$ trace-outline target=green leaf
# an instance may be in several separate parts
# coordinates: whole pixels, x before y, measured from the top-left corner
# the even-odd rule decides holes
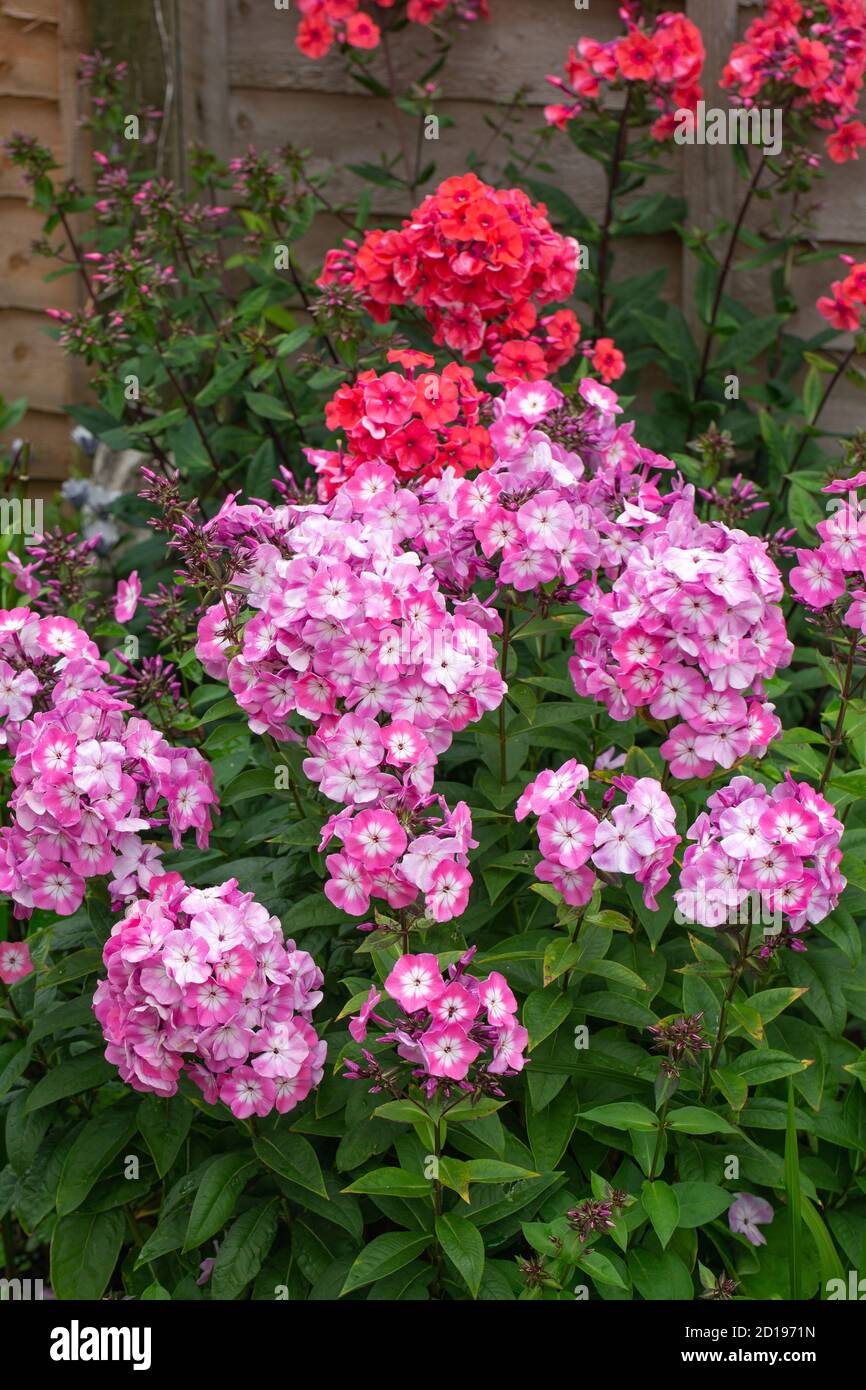
[[[568,995],[548,989],[539,989],[532,992],[525,1001],[523,1013],[523,1021],[529,1035],[528,1047],[530,1051],[560,1026],[572,1011],[572,1002]]]
[[[298,350],[312,335],[313,331],[311,325],[305,325],[275,339],[277,358],[283,358]]]
[[[179,1250],[183,1245],[189,1217],[189,1207],[180,1206],[164,1215],[139,1252],[136,1261],[136,1269],[166,1254]]]
[[[72,953],[60,961],[40,977],[39,984],[41,989],[57,986],[98,971],[102,966],[102,951],[94,947],[80,950]]]
[[[137,1118],[138,1128],[154,1160],[158,1174],[162,1179],[171,1167],[188,1133],[194,1113],[193,1106],[181,1096],[165,1098],[149,1095],[144,1097],[138,1109]]]
[[[53,1036],[68,1029],[79,1027],[92,1023],[93,1019],[92,1005],[89,997],[72,999],[36,1016],[29,1033],[29,1039],[32,1044],[46,1036]]]
[[[431,1234],[415,1234],[403,1232],[391,1232],[377,1237],[364,1248],[352,1264],[340,1294],[345,1294],[394,1273],[419,1256],[429,1245],[433,1238]]]
[[[596,1107],[580,1113],[578,1117],[579,1121],[588,1121],[613,1129],[646,1132],[656,1130],[658,1126],[657,1116],[645,1106],[631,1102],[617,1102]]]
[[[727,1211],[731,1203],[731,1193],[713,1184],[699,1181],[672,1184],[679,1206],[679,1227],[688,1229],[705,1225]]]
[[[72,1095],[79,1095],[116,1077],[116,1070],[98,1053],[89,1052],[66,1061],[46,1074],[32,1090],[27,1105],[27,1111],[32,1112]]]
[[[256,1203],[239,1216],[220,1245],[212,1271],[211,1286],[212,1298],[220,1300],[235,1300],[245,1287],[255,1279],[274,1240],[278,1227],[279,1197],[273,1197]]]
[[[258,1135],[254,1141],[254,1148],[257,1156],[267,1167],[305,1188],[327,1199],[328,1195],[316,1153],[309,1142],[301,1136],[287,1131],[279,1131],[269,1135]]]
[[[683,1261],[672,1250],[662,1253],[637,1247],[629,1253],[627,1261],[629,1272],[636,1287],[644,1299],[653,1301],[676,1300],[693,1300],[694,1293],[691,1276]]]
[[[721,371],[731,368],[736,370],[747,364],[764,351],[775,341],[780,328],[784,327],[786,320],[785,315],[773,315],[759,319],[752,319],[725,339],[712,365],[714,370]]]
[[[387,1196],[406,1198],[425,1198],[430,1199],[432,1191],[431,1181],[419,1174],[415,1174],[396,1167],[384,1167],[365,1173],[349,1186],[341,1190],[347,1193]]]
[[[61,1300],[95,1301],[101,1299],[108,1286],[121,1249],[125,1227],[122,1211],[116,1209],[91,1215],[76,1213],[59,1218],[55,1227],[50,1246],[50,1275],[52,1288]]]
[[[667,1128],[680,1132],[699,1135],[717,1133],[736,1133],[735,1128],[722,1116],[702,1107],[694,1106],[685,1106],[669,1113],[667,1121]]]
[[[497,1184],[536,1178],[541,1175],[535,1172],[513,1164],[494,1159],[473,1159],[466,1162],[470,1182]]]
[[[477,1228],[465,1217],[449,1212],[437,1217],[435,1223],[436,1236],[445,1255],[454,1265],[473,1297],[477,1298],[484,1272],[485,1258],[484,1242]]]
[[[204,1172],[194,1198],[183,1248],[188,1251],[200,1245],[220,1231],[230,1218],[239,1195],[256,1170],[255,1160],[246,1152],[239,1151],[221,1155],[212,1160]]]
[[[644,1181],[641,1192],[642,1205],[664,1250],[679,1223],[679,1204],[676,1191],[662,1180]]]
[[[285,403],[266,393],[249,391],[244,393],[244,399],[248,407],[253,413],[261,418],[279,421],[287,421],[293,418],[291,412]]]
[[[800,1173],[793,1082],[789,1079],[787,1089],[787,1112],[784,1163],[785,1184],[788,1207],[788,1262],[790,1297],[795,1300],[802,1298],[801,1269],[801,1229],[802,1223]]]
[[[800,1199],[802,1219],[813,1239],[818,1253],[821,1275],[820,1283],[822,1296],[826,1298],[830,1280],[840,1279],[847,1285],[845,1272],[831,1235],[816,1208],[808,1197],[801,1193]]]
[[[589,1249],[581,1255],[577,1263],[576,1268],[589,1274],[595,1282],[610,1285],[624,1290],[628,1287],[609,1258],[597,1251]]]
[[[119,1105],[100,1112],[87,1122],[76,1137],[66,1157],[57,1187],[56,1204],[59,1215],[64,1217],[80,1205],[109,1163],[126,1145],[136,1130],[135,1112],[125,1105]]]
[[[249,364],[247,360],[240,358],[226,364],[215,372],[211,379],[195,397],[195,403],[199,406],[209,406],[228,394],[231,390],[243,376]]]
[[[566,1149],[577,1122],[578,1107],[574,1091],[568,1086],[540,1110],[527,1106],[526,1120],[527,1132],[534,1160],[540,1171],[551,1171],[555,1169]]]
[[[824,950],[814,946],[807,954],[789,953],[786,959],[786,970],[792,983],[809,991],[804,995],[803,1002],[831,1034],[839,1034],[845,1026],[847,1011],[844,995],[841,986],[844,973],[850,973],[843,957],[837,952]]]
[[[767,1049],[753,1051],[743,1054],[732,1063],[730,1069],[737,1073],[749,1086],[756,1086],[778,1080],[804,1070],[810,1065],[812,1059],[799,1060],[783,1052]]]
[[[805,379],[803,390],[804,411],[806,423],[810,425],[814,422],[819,409],[824,391],[824,385],[821,379],[821,372],[815,365],[811,365]]]

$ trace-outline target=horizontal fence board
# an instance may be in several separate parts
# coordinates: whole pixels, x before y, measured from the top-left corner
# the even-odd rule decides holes
[[[0,433],[0,447],[7,450],[14,437],[26,438],[31,447],[30,466],[30,477],[35,480],[43,480],[48,486],[42,489],[32,488],[27,490],[34,495],[48,495],[55,490],[54,486],[68,476],[71,463],[78,452],[70,440],[71,419],[58,411],[29,410],[25,419],[13,429]]]
[[[49,322],[42,313],[16,308],[2,308],[0,312],[0,340],[4,345],[3,394],[8,398],[26,397],[34,410],[58,410],[74,398],[71,388],[73,366],[46,332]]]
[[[230,152],[239,153],[251,142],[264,151],[288,142],[311,150],[310,169],[318,173],[330,167],[334,176],[324,191],[331,203],[355,199],[364,183],[346,166],[376,161],[374,151],[396,147],[393,120],[388,102],[363,96],[345,97],[336,102],[321,94],[258,91],[247,89],[233,91],[230,103]],[[436,176],[418,193],[418,202],[444,177],[466,171],[466,150],[483,151],[491,133],[484,122],[484,109],[475,103],[455,102],[448,104],[455,126],[440,130],[440,139],[425,142],[425,158],[436,161]],[[537,172],[536,178],[562,188],[583,212],[598,218],[604,209],[605,188],[599,165],[578,152],[566,137],[553,145],[555,174]],[[410,212],[405,192],[372,186],[376,211],[404,214]],[[652,186],[676,195],[682,190],[677,172]],[[498,172],[507,157],[501,142],[491,155],[492,166]],[[525,127],[527,142],[538,123],[530,119]]]
[[[58,88],[57,33],[55,26],[43,25],[33,28],[23,21],[12,19],[0,12],[0,96],[19,96],[51,99],[56,97]]]
[[[3,0],[0,4],[0,14],[12,19],[18,20],[28,24],[45,22],[57,24],[61,17],[61,13],[64,0]]]
[[[444,71],[437,76],[447,97],[492,102],[510,100],[518,86],[526,85],[526,100],[538,107],[555,98],[545,76],[560,71],[570,48],[583,36],[604,40],[621,32],[617,0],[592,0],[587,10],[577,11],[570,0],[493,0],[490,20],[474,22],[456,31]],[[299,16],[296,9],[276,10],[268,0],[228,0],[229,86],[340,94],[360,91],[336,46],[324,59],[310,60],[295,45]],[[424,73],[437,52],[432,34],[423,26],[413,23],[390,39],[396,83],[401,90]],[[374,52],[370,73],[387,86],[387,71],[381,46]]]
[[[52,307],[74,310],[77,304],[76,274],[64,275],[52,281],[46,281],[45,276],[58,268],[55,261],[37,254],[32,250],[32,242],[41,235],[42,217],[21,199],[0,198],[0,226],[2,233],[0,244],[0,307],[10,307],[40,311]],[[54,233],[54,240],[59,244],[63,234]]]
[[[0,130],[6,136],[16,133],[32,135],[49,148],[54,158],[60,162],[63,152],[63,143],[59,107],[56,101],[50,100],[7,96],[0,98]],[[28,186],[23,180],[21,172],[12,162],[5,149],[0,148],[0,197],[15,197],[25,199],[29,194]],[[5,223],[0,223],[5,240]]]

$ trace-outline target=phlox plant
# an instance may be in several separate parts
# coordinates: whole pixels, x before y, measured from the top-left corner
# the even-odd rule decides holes
[[[44,252],[83,277],[84,308],[51,319],[60,348],[89,366],[98,404],[72,408],[80,438],[141,453],[131,490],[107,503],[104,532],[56,505],[42,533],[4,539],[0,617],[0,768],[7,806],[0,834],[0,1200],[7,1277],[45,1277],[58,1299],[497,1301],[815,1299],[862,1262],[866,867],[866,447],[824,436],[821,416],[840,379],[860,379],[866,277],[849,252],[816,305],[828,327],[807,341],[790,332],[801,252],[795,223],[771,240],[748,229],[752,200],[811,187],[823,159],[857,157],[863,5],[770,0],[733,51],[718,98],[785,106],[783,151],[734,150],[746,191],[736,225],[694,229],[680,200],[642,190],[677,154],[674,112],[702,99],[704,40],[689,16],[628,2],[608,40],[575,45],[532,159],[519,159],[508,125],[495,128],[513,155],[500,172],[489,155],[445,180],[390,151],[356,174],[405,193],[405,215],[368,226],[369,198],[337,208],[301,152],[192,155],[190,194],[120,151],[125,68],[97,54],[82,61],[96,152],[92,190],[56,183],[50,154],[23,134],[8,146],[46,220]],[[439,56],[483,4],[302,3],[297,43],[309,61],[341,55],[364,84],[423,118],[434,73],[401,98],[387,57],[405,29],[430,28]],[[695,256],[698,340],[654,273],[618,282],[615,243],[675,226]],[[544,174],[560,140],[571,140],[604,167],[608,211],[595,224]],[[732,294],[731,269],[743,246],[768,268],[774,313],[755,312]],[[296,244],[325,207],[347,233],[318,266],[303,263]],[[23,443],[4,462],[4,483],[22,492],[30,456]],[[662,357],[667,380],[648,408],[643,373]],[[722,400],[718,374],[743,370],[742,399]]]

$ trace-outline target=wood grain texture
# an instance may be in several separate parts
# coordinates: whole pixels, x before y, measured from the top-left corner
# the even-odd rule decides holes
[[[48,25],[33,27],[23,20],[11,18],[0,11],[0,96],[30,97],[48,99],[56,98],[58,81],[56,27]]]
[[[35,135],[40,142],[48,147],[57,161],[62,161],[63,151],[59,105],[55,100],[7,96],[0,98],[0,130],[5,135],[15,132]],[[28,189],[19,171],[14,165],[4,149],[0,148],[0,197],[27,199]],[[5,239],[5,224],[0,223]]]
[[[225,155],[229,131],[227,118],[228,110],[229,75],[228,25],[226,0],[200,0],[195,6],[181,4],[178,9],[180,72],[180,105],[181,137],[184,145],[194,142],[204,145],[221,157]]]
[[[439,76],[447,97],[486,102],[508,101],[517,87],[525,84],[527,100],[536,107],[550,101],[552,90],[545,80],[547,74],[559,72],[569,49],[582,35],[603,40],[621,32],[617,0],[592,0],[587,10],[577,11],[570,0],[493,0],[491,21],[471,24],[456,35],[444,72]],[[346,73],[344,61],[335,49],[323,60],[311,61],[294,45],[299,16],[296,11],[276,11],[269,0],[227,0],[229,47],[229,82],[232,87],[345,94],[359,91],[358,84]],[[395,73],[403,86],[424,73],[436,51],[432,36],[423,26],[412,24],[393,39]],[[381,81],[387,81],[381,52],[375,52],[371,72]]]
[[[25,421],[11,430],[0,433],[0,449],[8,448],[13,437],[26,437],[31,446],[30,475],[36,485],[40,479],[44,486],[34,485],[28,488],[29,495],[46,497],[52,495],[61,481],[69,475],[70,466],[77,454],[80,464],[81,456],[72,443],[70,437],[71,422],[69,417],[59,411],[29,410]]]
[[[64,0],[3,0],[0,4],[0,14],[12,19],[21,21],[28,25],[37,25],[43,23],[59,23]]]
[[[72,399],[69,387],[69,371],[67,362],[47,332],[50,322],[42,313],[11,307],[0,309],[0,339],[4,344],[3,394],[8,398],[26,396],[33,409],[47,411],[59,410]],[[26,429],[23,421],[17,432],[25,434]]]
[[[76,276],[64,276],[46,283],[45,275],[56,269],[56,263],[32,251],[32,243],[41,234],[42,218],[21,199],[0,198],[0,226],[2,233],[0,240],[0,308],[12,307],[40,311],[48,307],[75,309],[78,302]]]
[[[251,142],[264,149],[287,143],[311,150],[310,169],[318,173],[330,168],[333,177],[326,190],[330,202],[338,203],[356,198],[363,183],[347,166],[376,160],[375,152],[381,148],[394,149],[394,135],[389,104],[384,100],[358,95],[336,99],[321,93],[267,92],[250,89],[233,90],[230,103],[230,152],[239,153]],[[491,134],[484,121],[485,107],[473,102],[453,101],[447,106],[455,125],[440,130],[440,139],[427,142],[425,154],[436,162],[436,177],[419,193],[419,199],[441,179],[465,170],[467,150],[483,151]],[[605,192],[600,166],[578,152],[569,140],[562,138],[552,147],[556,173],[535,176],[560,187],[588,214],[599,217],[603,209]],[[411,208],[404,193],[376,187],[373,191],[375,212],[407,215]],[[508,153],[500,143],[492,157],[491,173],[500,173]],[[522,127],[526,144],[539,126],[537,114],[529,113]],[[658,185],[675,195],[681,191],[677,172]]]

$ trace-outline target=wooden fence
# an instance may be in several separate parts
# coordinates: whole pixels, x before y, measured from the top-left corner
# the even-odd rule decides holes
[[[364,92],[347,74],[338,55],[314,63],[301,55],[293,44],[299,15],[268,0],[0,0],[0,130],[34,131],[56,151],[67,173],[86,179],[87,145],[77,121],[76,56],[96,45],[133,64],[133,101],[167,105],[170,119],[165,161],[170,172],[182,179],[184,149],[195,138],[226,157],[252,144],[263,150],[289,143],[312,151],[313,167],[334,169],[329,197],[352,197],[360,185],[346,166],[376,159],[380,148],[398,148],[400,120],[389,102]],[[492,21],[473,25],[457,38],[441,79],[453,126],[442,129],[435,150],[438,178],[464,169],[467,151],[483,152],[491,137],[486,118],[523,86],[526,105],[520,118],[527,135],[542,124],[541,108],[552,96],[544,76],[560,70],[570,45],[583,34],[603,38],[620,31],[617,0],[593,0],[579,11],[570,0],[491,0]],[[6,398],[27,395],[31,410],[19,431],[34,440],[33,475],[47,481],[64,477],[69,461],[68,424],[62,405],[81,398],[87,386],[45,334],[44,308],[70,305],[76,292],[70,278],[44,284],[46,263],[29,250],[40,225],[9,162],[0,159],[0,338],[4,345],[0,390]],[[816,188],[815,243],[856,253],[866,242],[866,163],[865,159],[831,170]],[[691,222],[705,226],[731,214],[739,192],[728,151],[692,145],[681,150],[667,188],[688,198]],[[730,45],[757,11],[752,0],[686,0],[685,10],[700,25],[708,52],[704,82],[710,102]],[[619,243],[616,275],[623,276],[651,264],[668,268],[668,294],[689,309],[691,262],[673,235]],[[554,143],[555,180],[593,217],[601,214],[603,191],[598,168],[563,138]],[[813,301],[837,272],[831,261],[803,268],[796,283],[803,332],[820,327]],[[398,79],[420,72],[431,40],[414,24],[400,36],[395,58]],[[853,387],[838,391],[827,424],[847,431],[860,427],[862,396]],[[323,213],[303,248],[312,262],[341,237],[340,225]],[[373,213],[402,211],[399,194],[377,189]],[[745,275],[739,289],[756,296],[763,280],[757,272],[752,286]],[[757,222],[770,217],[766,202],[757,208]]]

